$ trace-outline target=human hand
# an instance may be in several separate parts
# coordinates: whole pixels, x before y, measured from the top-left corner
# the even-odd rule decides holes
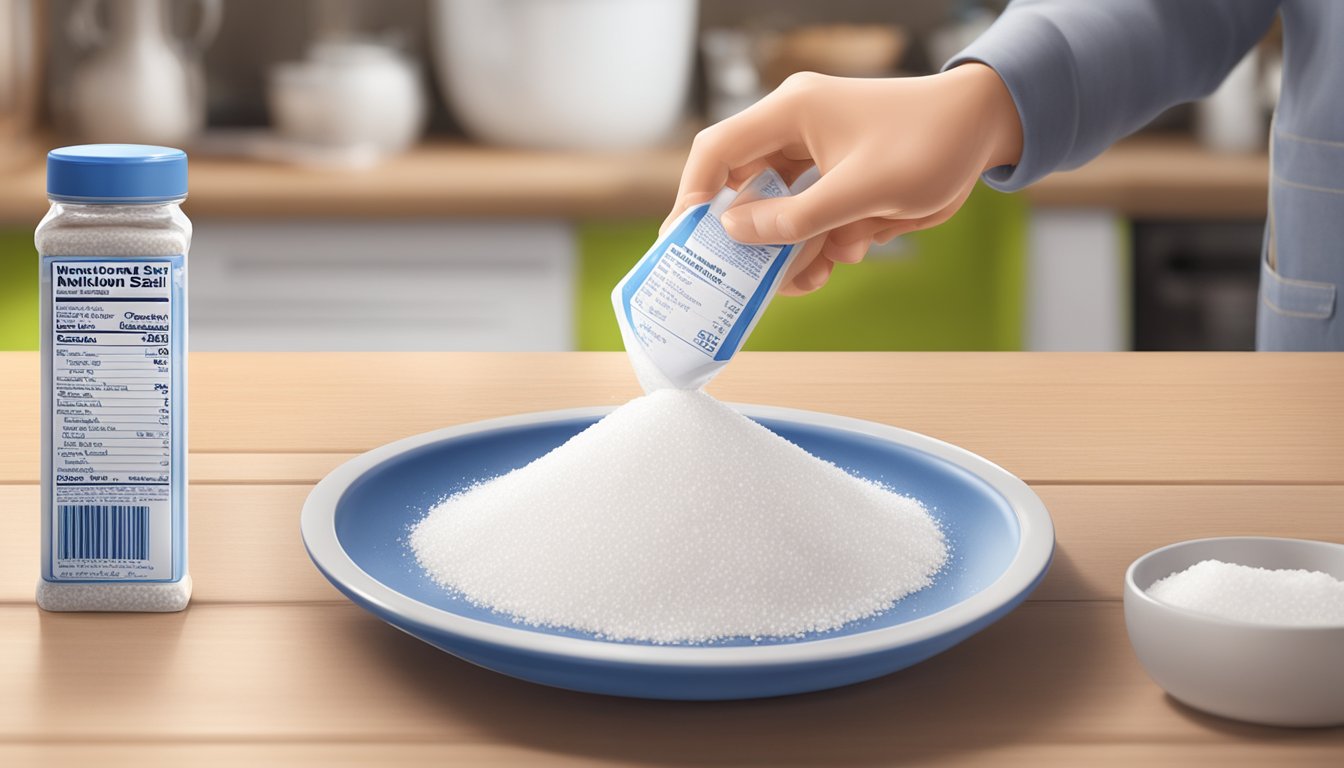
[[[872,243],[885,243],[898,235],[944,223],[964,204],[980,174],[989,168],[1017,163],[1022,147],[1021,125],[1014,102],[998,74],[984,64],[970,63],[927,77],[879,79],[843,78],[807,73],[796,74],[755,105],[700,132],[695,138],[666,227],[687,208],[707,201],[725,185],[736,187],[769,166],[790,182],[813,164],[822,172],[820,180],[796,196],[756,201],[735,206],[720,217],[726,230],[734,238],[745,243],[805,243],[781,283],[781,293],[799,295],[824,286],[836,263],[859,263]]]

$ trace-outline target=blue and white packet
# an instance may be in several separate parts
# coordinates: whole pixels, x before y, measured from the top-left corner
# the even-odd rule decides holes
[[[744,344],[780,284],[801,244],[749,245],[732,240],[719,221],[722,214],[736,204],[797,194],[816,180],[820,173],[814,168],[803,174],[790,188],[772,168],[757,175],[737,190],[724,188],[709,202],[687,209],[614,288],[612,299],[625,346],[640,383],[647,392],[665,388],[699,389],[712,379]]]

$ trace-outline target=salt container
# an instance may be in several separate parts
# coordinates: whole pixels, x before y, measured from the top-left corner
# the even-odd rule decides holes
[[[179,149],[104,143],[51,150],[47,162],[47,192],[52,206],[34,233],[40,259],[41,353],[41,472],[42,552],[36,602],[44,609],[58,611],[177,611],[185,608],[192,593],[187,561],[186,444],[187,256],[193,227],[179,207],[187,195],[187,155]]]

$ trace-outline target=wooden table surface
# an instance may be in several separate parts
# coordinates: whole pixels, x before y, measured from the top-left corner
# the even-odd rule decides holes
[[[1056,520],[1058,548],[1050,574],[1026,604],[993,626],[940,656],[889,677],[841,689],[764,701],[683,703],[624,700],[543,688],[477,669],[402,634],[345,601],[310,565],[297,532],[300,507],[312,484],[347,457],[399,437],[471,420],[533,410],[624,402],[638,392],[621,354],[196,354],[191,357],[191,568],[196,587],[191,608],[172,615],[46,614],[31,600],[38,571],[38,366],[34,353],[6,353],[0,364],[0,764],[213,765],[414,761],[497,765],[587,765],[597,763],[1055,765],[1342,765],[1344,729],[1276,730],[1207,717],[1171,701],[1143,674],[1126,640],[1120,601],[1123,569],[1139,554],[1166,543],[1200,536],[1258,534],[1344,541],[1344,354],[1028,354],[744,353],[710,388],[720,398],[830,411],[913,429],[974,450],[1031,482]]]

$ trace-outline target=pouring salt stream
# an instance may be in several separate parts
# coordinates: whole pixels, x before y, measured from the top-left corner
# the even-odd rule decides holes
[[[648,395],[633,400],[531,464],[473,486],[439,503],[414,527],[409,540],[416,559],[435,582],[466,599],[529,624],[585,631],[603,638],[661,643],[698,643],[733,638],[793,637],[832,629],[881,612],[930,584],[948,559],[947,541],[920,501],[851,474],[810,454],[699,390],[739,349],[787,270],[795,246],[750,246],[731,241],[717,219],[734,202],[791,193],[775,173],[769,172],[684,214],[616,287],[613,298],[626,346]],[[795,182],[793,193],[815,176]]]

